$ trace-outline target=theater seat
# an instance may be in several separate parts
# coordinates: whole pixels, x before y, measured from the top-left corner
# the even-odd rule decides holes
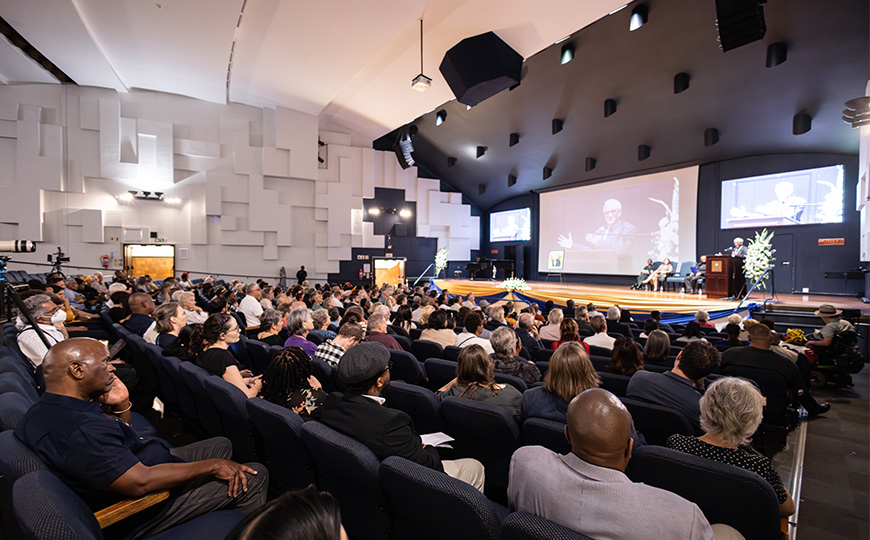
[[[619,397],[629,411],[635,424],[636,430],[643,434],[647,444],[664,446],[668,438],[673,434],[696,435],[694,428],[688,418],[680,412],[661,406],[648,403],[633,398]]]
[[[30,472],[47,468],[43,461],[15,436],[13,430],[8,430],[0,433],[0,473],[9,487],[21,477]]]
[[[26,413],[32,404],[23,396],[15,392],[7,392],[0,395],[0,431],[12,430],[23,420]]]
[[[425,367],[429,382],[429,387],[437,390],[449,382],[456,377],[457,363],[449,360],[434,358],[430,358],[425,361]]]
[[[232,442],[233,454],[242,462],[259,461],[259,451],[246,405],[248,398],[246,394],[234,385],[213,374],[204,379],[205,388],[221,419],[225,436]]]
[[[509,515],[502,524],[502,540],[593,540],[588,537],[545,519],[525,512],[514,512]]]
[[[413,355],[421,362],[425,362],[426,359],[433,358],[444,358],[444,354],[442,346],[440,344],[430,341],[417,339],[419,340],[412,341],[411,347]]]
[[[601,380],[601,388],[604,388],[618,397],[625,397],[627,387],[630,377],[618,374],[606,372],[599,372],[598,375]]]
[[[566,439],[564,429],[567,424],[541,418],[528,418],[523,421],[521,429],[523,445],[538,445],[543,446],[559,454],[567,454],[571,450],[570,445]]]
[[[246,403],[250,418],[263,443],[263,449],[271,481],[277,483],[282,490],[302,489],[316,482],[316,467],[313,458],[301,438],[301,429],[303,421],[295,412],[260,398],[251,398]]]
[[[441,400],[429,389],[419,386],[398,381],[392,381],[382,393],[381,396],[386,399],[385,405],[391,408],[402,410],[410,416],[418,433],[424,433],[443,432],[445,428],[440,412]]]
[[[393,363],[390,374],[391,379],[402,381],[412,384],[422,384],[426,379],[426,374],[424,370],[422,362],[418,361],[419,357],[405,351],[389,349],[390,359]]]

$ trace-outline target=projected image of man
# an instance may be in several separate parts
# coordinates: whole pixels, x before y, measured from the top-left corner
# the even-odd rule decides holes
[[[593,233],[585,234],[585,244],[575,243],[570,232],[567,237],[560,235],[558,242],[561,247],[568,249],[588,249],[611,250],[617,253],[620,259],[628,255],[637,229],[634,225],[622,219],[622,206],[619,200],[613,199],[607,199],[603,206],[605,225],[601,226]]]
[[[807,200],[794,194],[794,185],[790,182],[779,182],[774,189],[777,198],[765,204],[756,206],[756,211],[764,215],[774,217],[782,217],[790,219],[796,222],[800,221],[807,203]]]

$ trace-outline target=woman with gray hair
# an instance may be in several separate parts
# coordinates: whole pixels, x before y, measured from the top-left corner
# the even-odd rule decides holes
[[[331,322],[328,309],[316,309],[312,313],[313,330],[309,333],[316,335],[321,338],[321,342],[335,338],[337,334],[333,331],[328,329]]]
[[[564,316],[562,309],[556,308],[551,310],[548,316],[548,324],[541,328],[539,334],[541,338],[553,341],[556,341],[560,339],[560,326]]]
[[[273,309],[266,309],[260,318],[261,323],[260,330],[256,339],[271,346],[283,346],[284,340],[279,334],[284,327],[285,318],[285,314],[280,311]]]
[[[667,439],[667,447],[755,472],[771,484],[779,502],[781,516],[791,516],[795,511],[795,503],[783,484],[781,478],[767,457],[760,454],[749,445],[750,438],[756,431],[762,419],[764,400],[758,388],[751,381],[735,377],[725,377],[713,381],[700,401],[700,424],[705,433],[699,438],[676,434]]]
[[[309,357],[313,358],[317,347],[313,342],[307,339],[308,333],[315,328],[312,321],[312,310],[302,307],[290,310],[287,323],[288,329],[291,335],[284,343],[284,347],[300,347]]]
[[[700,308],[695,314],[695,318],[700,325],[702,327],[715,328],[715,325],[709,322],[709,315],[707,311]]]
[[[521,345],[517,336],[513,329],[507,326],[501,326],[490,335],[490,342],[494,351],[493,357],[495,372],[518,377],[528,385],[541,380],[541,373],[535,364],[517,356]]]
[[[178,301],[185,313],[187,318],[187,324],[200,324],[204,323],[208,316],[196,303],[195,295],[193,292],[185,291],[178,296]]]

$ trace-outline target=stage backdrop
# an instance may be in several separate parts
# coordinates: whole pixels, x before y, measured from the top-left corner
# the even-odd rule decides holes
[[[669,258],[675,266],[681,261],[695,261],[696,208],[698,177],[698,166],[684,168],[540,194],[540,232],[538,272],[548,273],[549,252],[564,250],[563,273],[636,275],[648,259],[659,260]]]

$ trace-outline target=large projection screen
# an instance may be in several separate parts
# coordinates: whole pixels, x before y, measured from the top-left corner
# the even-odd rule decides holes
[[[540,197],[539,273],[547,273],[547,254],[552,250],[565,249],[563,273],[627,275],[637,275],[649,259],[658,261],[669,258],[676,268],[679,262],[695,260],[698,165],[685,168],[544,193]]]

